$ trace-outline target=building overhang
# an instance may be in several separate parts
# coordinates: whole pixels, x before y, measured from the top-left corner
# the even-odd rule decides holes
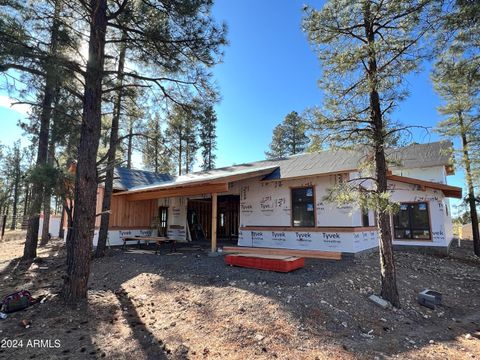
[[[222,174],[199,176],[192,178],[184,178],[180,181],[175,181],[153,185],[136,189],[114,193],[113,196],[125,196],[128,201],[135,201],[148,200],[168,197],[187,196],[193,196],[227,192],[229,189],[229,184],[233,182],[258,177],[262,177],[270,173],[278,167],[276,166],[269,166],[269,167],[244,170],[240,172],[233,172],[229,174],[222,173]]]
[[[460,199],[462,198],[462,188],[454,186],[433,182],[412,178],[396,175],[390,174],[386,176],[388,180],[421,186],[419,187],[423,188],[427,188],[439,190],[443,193],[445,197],[448,197]]]

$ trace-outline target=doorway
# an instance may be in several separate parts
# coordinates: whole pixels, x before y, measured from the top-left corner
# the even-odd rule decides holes
[[[233,241],[238,239],[239,223],[240,197],[237,195],[224,195],[217,198],[217,241]],[[188,223],[191,235],[193,241],[201,241],[211,238],[212,208],[211,199],[188,199]]]
[[[159,219],[158,232],[158,236],[162,237],[166,237],[167,236],[168,226],[168,207],[159,207]]]

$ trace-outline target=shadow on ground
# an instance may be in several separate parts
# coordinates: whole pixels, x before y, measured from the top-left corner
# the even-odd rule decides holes
[[[397,252],[398,283],[403,308],[395,311],[380,309],[367,300],[368,294],[379,291],[378,254],[372,253],[358,259],[350,259],[338,262],[307,259],[305,268],[285,274],[225,266],[222,257],[208,257],[206,248],[182,245],[177,253],[170,253],[165,248],[158,257],[152,250],[129,249],[125,252],[118,249],[110,250],[107,257],[92,262],[88,302],[74,308],[65,307],[58,297],[14,315],[0,323],[0,327],[16,329],[10,334],[25,339],[38,337],[59,338],[62,342],[61,349],[42,349],[40,353],[55,358],[82,359],[88,357],[126,359],[153,359],[222,357],[241,358],[372,358],[376,356],[380,359],[398,355],[404,358],[457,358],[466,357],[480,347],[476,336],[480,336],[480,278],[478,274],[479,261],[469,257],[467,248],[454,248],[452,257],[445,257]],[[41,261],[28,264],[14,259],[0,269],[2,294],[23,286],[38,294],[44,292],[54,295],[60,290],[64,268],[63,242],[54,242],[41,252]],[[434,311],[416,304],[416,293],[427,286],[444,293],[444,305]],[[27,358],[37,353],[31,349],[24,348],[12,353]],[[32,319],[32,327],[26,330],[17,324],[23,318]],[[12,351],[0,351],[0,358],[11,358]],[[465,340],[465,334],[472,334],[470,340]]]

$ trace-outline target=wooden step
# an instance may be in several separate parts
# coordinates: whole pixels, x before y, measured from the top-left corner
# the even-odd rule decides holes
[[[312,258],[334,260],[341,260],[341,252],[330,252],[315,250],[297,250],[289,249],[267,248],[253,247],[225,246],[223,248],[223,252],[228,253],[254,254],[273,255],[292,256],[308,258]]]

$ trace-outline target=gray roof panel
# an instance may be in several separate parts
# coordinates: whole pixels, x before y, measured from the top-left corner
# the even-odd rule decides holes
[[[369,151],[367,147],[359,147],[354,150],[336,149],[295,155],[279,159],[260,161],[214,169],[207,171],[195,172],[177,177],[166,174],[159,174],[142,170],[134,170],[118,167],[115,170],[116,179],[114,183],[114,190],[146,190],[158,187],[168,187],[224,178],[235,175],[248,174],[256,171],[272,169],[272,172],[265,176],[263,180],[276,180],[343,172],[357,170],[361,162],[368,158]],[[400,148],[387,150],[387,157],[395,162],[390,168],[414,168],[451,165],[449,152],[452,147],[451,142],[447,141],[425,144],[414,144]]]
[[[170,175],[158,173],[142,170],[130,169],[122,167],[115,167],[114,174],[114,181],[113,188],[116,190],[123,190],[121,191],[129,190],[135,187],[149,185],[153,183],[160,183],[168,181],[171,181],[175,178]]]

